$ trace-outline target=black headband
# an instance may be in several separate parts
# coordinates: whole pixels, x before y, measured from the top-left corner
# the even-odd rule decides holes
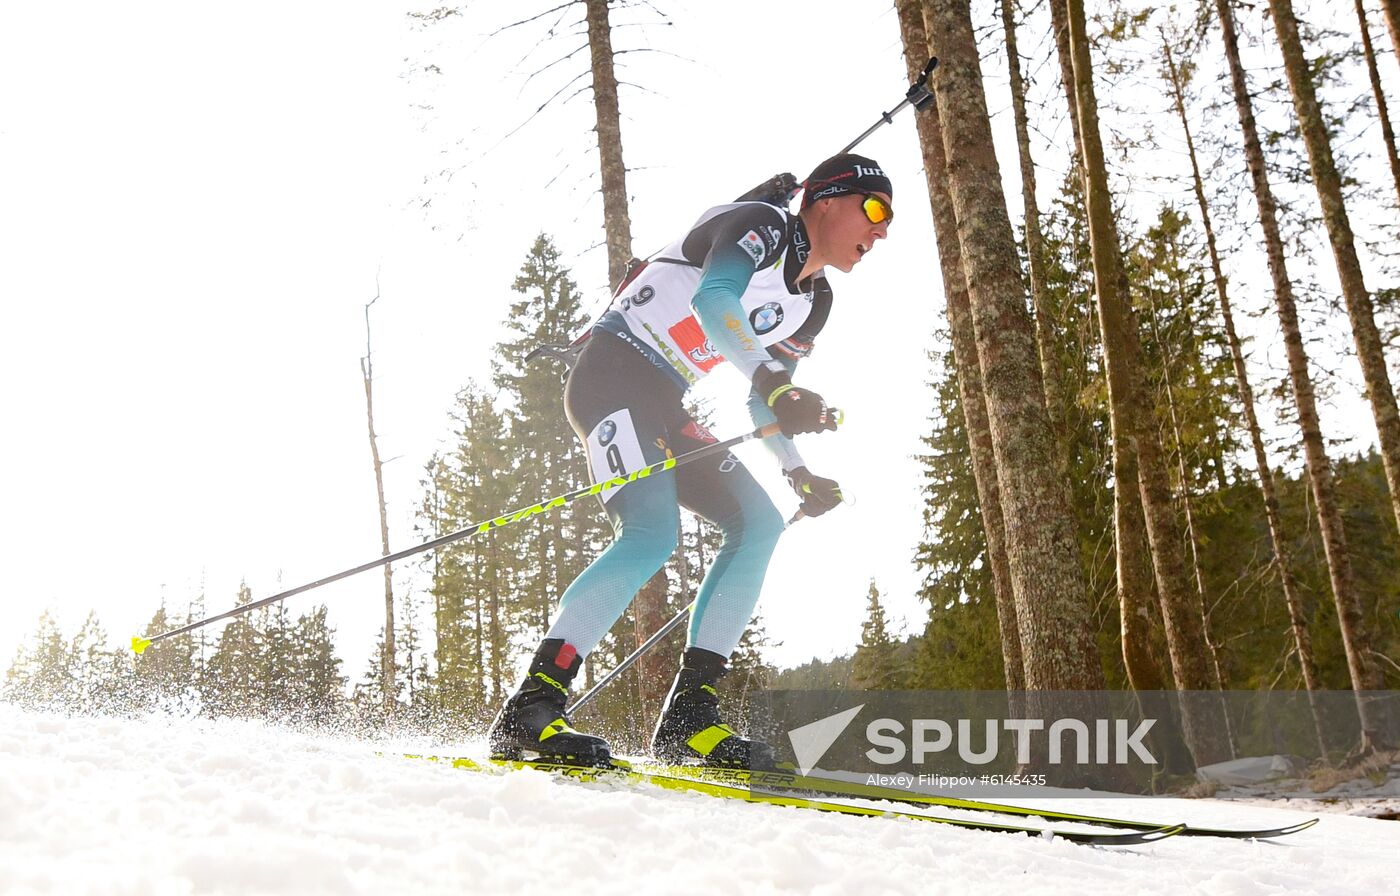
[[[876,161],[859,155],[845,153],[830,158],[818,165],[804,183],[803,208],[822,198],[853,193],[883,193],[892,197],[892,184]]]

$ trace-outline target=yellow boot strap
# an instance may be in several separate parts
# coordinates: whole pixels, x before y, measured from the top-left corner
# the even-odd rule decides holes
[[[538,741],[542,742],[560,733],[577,733],[575,729],[571,728],[564,718],[560,717],[555,720],[545,727],[539,736]]]
[[[689,738],[686,742],[688,746],[703,756],[708,756],[716,746],[724,740],[736,734],[728,725],[721,724],[706,728]]]

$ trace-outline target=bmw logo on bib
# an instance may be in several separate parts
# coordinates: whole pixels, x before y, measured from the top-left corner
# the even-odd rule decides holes
[[[772,331],[782,323],[784,316],[782,306],[776,302],[769,302],[750,313],[750,321],[756,334],[762,335]]]
[[[617,424],[611,420],[607,420],[602,424],[599,435],[599,443],[603,446],[610,444],[616,435],[617,431]]]

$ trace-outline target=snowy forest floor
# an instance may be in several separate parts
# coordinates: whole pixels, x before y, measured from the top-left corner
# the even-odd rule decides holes
[[[562,782],[532,770],[493,776],[377,755],[386,743],[294,732],[254,722],[74,717],[36,712],[0,703],[0,894],[517,893],[566,887],[575,892],[913,893],[1215,893],[1350,893],[1388,891],[1400,842],[1400,823],[1332,812],[1313,829],[1273,843],[1174,838],[1147,847],[1094,848],[1024,836],[959,830],[903,820],[851,818],[681,794]],[[1121,816],[1222,826],[1276,826],[1330,807],[1324,802],[1239,804],[1228,800],[1121,799],[1065,801],[1063,806]],[[479,746],[401,742],[394,748],[462,753]]]

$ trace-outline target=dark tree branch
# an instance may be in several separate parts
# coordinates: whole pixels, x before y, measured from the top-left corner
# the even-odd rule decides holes
[[[567,2],[541,12],[535,15],[501,27],[492,32],[487,35],[488,39],[513,28],[533,22],[545,17],[553,13],[565,10],[569,7],[577,4],[581,0],[569,0]]]

